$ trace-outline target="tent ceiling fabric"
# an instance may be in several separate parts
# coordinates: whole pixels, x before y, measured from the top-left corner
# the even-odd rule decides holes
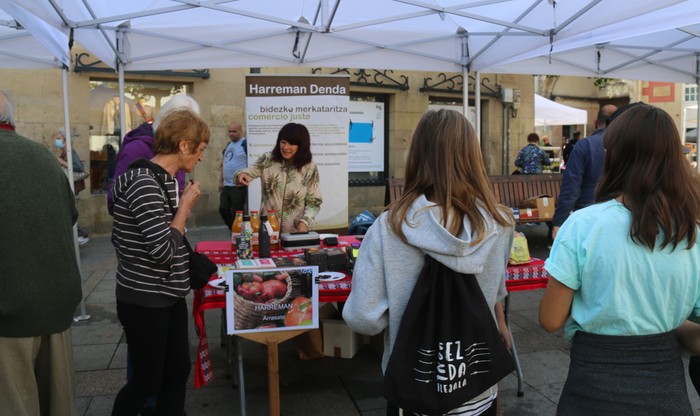
[[[68,48],[68,38],[60,31],[8,0],[0,0],[0,68],[42,68],[59,67],[63,64],[69,67],[70,63]]]
[[[107,64],[117,67],[117,31],[120,26],[125,38],[122,59],[126,70],[188,69],[197,68],[291,66],[363,67],[461,72],[464,67],[473,72],[493,68],[518,56],[532,57],[550,49],[559,52],[578,46],[593,34],[600,34],[596,39],[608,41],[620,37],[648,33],[653,29],[631,25],[621,27],[613,34],[604,29],[610,25],[692,3],[697,0],[636,0],[632,6],[628,1],[612,0],[559,1],[545,0],[209,0],[202,1],[184,0],[122,0],[115,2],[100,0],[2,0],[20,5],[58,29],[68,32],[72,27],[77,42]],[[653,25],[654,31],[674,28],[674,21],[660,20]]]
[[[588,116],[586,110],[578,109],[547,99],[535,93],[534,105],[535,109],[535,126],[571,125],[586,125]]]
[[[652,15],[641,15],[628,21],[615,23],[602,30],[590,32],[589,36],[573,37],[562,42],[564,51],[554,51],[550,54],[544,49],[534,50],[511,58],[492,68],[493,72],[514,73],[534,73],[658,81],[696,83],[700,73],[698,58],[700,51],[700,0],[673,5]],[[674,28],[664,28],[665,22],[673,22]],[[623,36],[616,36],[615,33],[627,33]],[[635,34],[634,27],[639,28],[639,33]]]

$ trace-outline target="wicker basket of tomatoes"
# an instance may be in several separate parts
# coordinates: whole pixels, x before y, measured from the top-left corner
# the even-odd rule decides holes
[[[292,280],[289,274],[283,271],[262,272],[258,271],[234,274],[234,289],[235,329],[248,329],[276,325],[282,322],[288,307],[293,288]]]

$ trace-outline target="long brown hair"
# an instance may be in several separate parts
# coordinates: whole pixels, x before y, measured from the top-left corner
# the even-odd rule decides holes
[[[423,115],[414,132],[406,166],[404,191],[401,197],[387,207],[389,214],[389,227],[406,243],[406,237],[401,228],[404,222],[410,225],[410,221],[406,217],[413,202],[423,194],[443,209],[443,225],[454,236],[463,231],[463,219],[465,215],[473,226],[474,245],[478,244],[483,238],[487,230],[487,222],[478,207],[481,207],[492,216],[497,223],[510,227],[513,223],[513,216],[505,207],[498,205],[490,187],[480,148],[473,128],[463,115],[453,110],[442,109],[437,111],[429,111]],[[452,211],[457,215],[447,215]]]
[[[604,132],[604,142],[606,150],[603,174],[596,190],[596,201],[601,202],[621,197],[622,202],[631,213],[630,238],[636,243],[645,245],[653,251],[659,234],[663,233],[661,249],[671,244],[674,250],[683,241],[688,249],[696,243],[697,227],[700,223],[700,179],[683,155],[679,135],[673,119],[662,109],[643,103],[636,103],[617,116]]]

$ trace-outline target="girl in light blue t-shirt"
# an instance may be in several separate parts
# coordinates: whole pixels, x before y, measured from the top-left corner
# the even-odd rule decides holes
[[[572,343],[569,373],[558,404],[558,415],[693,415],[687,394],[676,330],[692,315],[700,315],[700,244],[696,244],[700,214],[700,181],[683,155],[677,129],[671,117],[664,110],[642,103],[635,103],[619,110],[610,117],[604,136],[606,151],[604,170],[596,191],[596,204],[573,213],[559,230],[545,267],[552,277],[540,304],[540,323],[550,333],[565,326],[565,335]],[[683,332],[689,338],[694,335],[691,330]]]

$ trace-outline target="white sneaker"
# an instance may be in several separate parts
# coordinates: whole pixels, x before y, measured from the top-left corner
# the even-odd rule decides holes
[[[90,241],[89,237],[78,236],[78,242],[79,246],[81,246],[89,242]]]

